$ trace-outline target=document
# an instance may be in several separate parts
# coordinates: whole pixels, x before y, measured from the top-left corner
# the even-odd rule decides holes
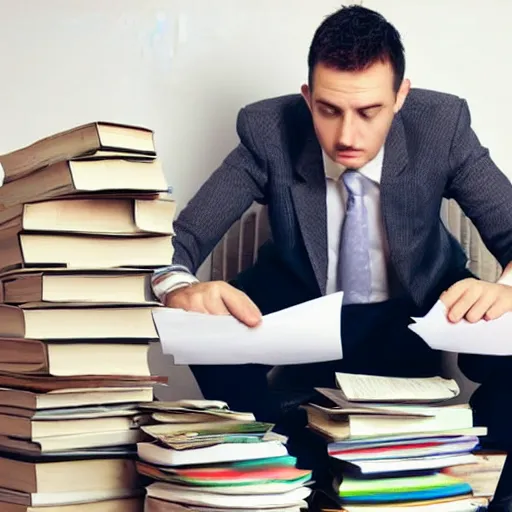
[[[512,313],[508,313],[497,319],[490,321],[482,320],[473,324],[463,319],[457,323],[451,323],[447,318],[447,311],[445,305],[439,300],[429,312],[422,318],[413,318],[416,322],[408,327],[420,336],[431,348],[451,352],[490,355],[512,355],[512,339],[510,335],[512,331]]]
[[[264,316],[259,326],[252,328],[245,325],[229,315],[210,315],[169,308],[156,308],[153,312],[153,318],[161,343],[163,353],[173,355],[175,364],[235,364],[256,363],[272,365],[284,365],[338,360],[342,358],[341,332],[340,324],[343,293],[339,292],[325,296]]]

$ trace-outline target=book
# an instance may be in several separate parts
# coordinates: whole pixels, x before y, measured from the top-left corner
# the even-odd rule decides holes
[[[308,416],[308,423],[313,429],[326,434],[333,439],[342,439],[360,437],[423,432],[430,432],[435,435],[435,431],[472,429],[473,425],[473,414],[471,408],[453,408],[437,409],[435,416],[419,417],[409,417],[392,415],[388,416],[380,415],[356,414],[328,415],[317,408],[305,404],[304,408]]]
[[[0,452],[37,456],[62,452],[94,448],[111,447],[129,445],[134,445],[142,441],[145,437],[139,429],[126,429],[118,431],[94,432],[46,437],[35,440],[20,439],[2,435],[0,435]]]
[[[49,409],[33,410],[16,407],[12,407],[0,406],[0,415],[14,416],[20,418],[28,418],[35,421],[44,420],[86,419],[89,418],[104,418],[122,416],[132,417],[141,415],[136,403],[117,403],[112,404],[99,404],[88,406],[74,406]],[[149,419],[149,416],[144,416]]]
[[[142,267],[149,268],[170,265],[174,253],[171,235],[160,235],[148,237],[123,237],[115,236],[28,232],[20,231],[19,226],[13,226],[9,229],[5,229],[0,232],[0,272],[18,268],[41,266],[49,266],[69,268],[91,268]]]
[[[149,193],[154,197],[157,193],[168,192],[168,187],[161,163],[157,160],[147,162],[113,159],[105,160],[62,161],[39,170],[21,179],[5,183],[0,189],[0,210],[7,210],[13,208],[19,208],[20,204],[30,203],[78,194],[86,194],[104,192],[118,193],[130,191],[137,195],[143,192]],[[13,213],[7,212],[2,214],[3,219],[12,218]]]
[[[163,481],[200,488],[211,486],[235,486],[243,489],[248,485],[256,485],[267,482],[287,482],[297,484],[303,484],[310,481],[312,471],[295,468],[296,460],[290,465],[280,464],[277,459],[262,459],[259,465],[257,459],[254,465],[246,465],[237,462],[203,467],[199,467],[180,469],[159,467],[137,460],[136,467],[138,472],[154,480]]]
[[[11,305],[26,304],[46,306],[70,303],[79,304],[102,304],[153,305],[157,304],[151,288],[152,270],[132,269],[115,269],[103,270],[73,269],[65,270],[53,268],[40,269],[26,268],[5,273],[0,276],[0,301]]]
[[[58,419],[52,419],[44,418],[40,420],[16,416],[12,415],[0,414],[0,435],[7,436],[14,438],[26,439],[37,442],[45,438],[74,435],[89,434],[115,431],[119,432],[137,429],[148,420],[147,416],[141,415],[133,415],[129,416],[123,415],[107,417],[94,417],[77,419],[69,418],[64,416]]]
[[[425,417],[434,416],[439,412],[449,408],[454,409],[468,409],[469,405],[466,403],[450,405],[446,405],[436,402],[432,405],[424,404],[420,402],[408,403],[399,402],[395,403],[353,402],[346,400],[342,391],[328,388],[314,388],[323,397],[316,401],[311,401],[308,405],[316,409],[321,412],[326,416],[335,418],[339,416],[350,414],[368,415],[414,417]],[[322,405],[325,403],[329,405]]]
[[[141,409],[151,412],[154,420],[161,423],[180,424],[189,423],[193,429],[196,423],[221,422],[228,420],[247,422],[255,421],[254,414],[248,412],[232,411],[225,402],[210,400],[181,400],[173,402],[159,401],[149,403],[141,404]],[[180,428],[185,428],[188,426],[184,425]]]
[[[196,506],[219,508],[244,508],[248,510],[262,508],[272,509],[273,508],[297,506],[306,506],[305,499],[311,494],[311,490],[307,487],[303,487],[283,493],[275,494],[253,495],[247,494],[242,496],[218,495],[196,491],[185,488],[180,491],[163,482],[156,482],[151,484],[146,488],[147,492],[147,496],[169,501],[177,501],[181,503]]]
[[[82,343],[77,340],[70,343],[59,342],[55,343],[25,338],[0,338],[0,371],[21,374],[38,374],[68,377],[97,374],[105,375],[150,376],[150,370],[148,362],[149,345],[145,343],[109,343],[108,340],[94,343]]]
[[[149,402],[153,400],[153,387],[134,387],[101,388],[67,389],[45,392],[37,392],[19,389],[0,388],[0,410],[5,412],[11,409],[17,409],[16,415],[22,415],[26,414],[33,415],[38,411],[76,407],[76,408],[101,404],[104,408],[111,404],[124,404]]]
[[[135,487],[139,482],[135,461],[124,458],[90,459],[53,462],[32,462],[0,457],[0,488],[29,493],[45,493],[93,491],[98,491],[112,489],[125,489]]]
[[[116,489],[96,490],[76,492],[33,493],[27,493],[6,489],[0,489],[0,502],[8,502],[16,504],[46,508],[56,505],[71,505],[90,502],[99,502],[108,500],[138,496],[142,494],[142,489],[132,488],[126,489]]]
[[[353,374],[337,372],[335,376],[337,385],[345,399],[351,402],[405,403],[431,403],[445,401],[457,397],[460,393],[460,389],[455,379],[445,379],[441,377],[414,378],[396,377],[389,377],[369,375]]]
[[[411,501],[413,499],[421,499],[422,495],[426,495],[430,499],[442,498],[444,497],[470,494],[472,490],[468,483],[455,477],[437,472],[432,474],[387,478],[358,479],[349,477],[345,477],[340,485],[338,493],[345,503],[356,502],[363,499],[378,503]]]
[[[177,450],[185,450],[208,447],[216,445],[234,443],[260,443],[264,441],[286,441],[286,437],[281,438],[276,433],[272,432],[273,424],[254,421],[247,422],[235,421],[189,424],[161,424],[142,426],[143,431],[167,447]]]
[[[10,503],[4,501],[0,501],[0,509],[3,512],[143,512],[144,506],[144,497],[138,497],[136,498],[131,498],[117,499],[87,503],[78,503],[70,505],[63,505],[47,506],[43,508],[26,505]]]
[[[488,504],[488,500],[470,496],[457,497],[428,500],[418,500],[412,501],[406,504],[402,503],[398,505],[393,503],[387,504],[376,504],[372,505],[366,504],[345,504],[335,507],[333,503],[322,507],[322,512],[396,512],[398,507],[400,512],[478,512],[486,510]]]
[[[96,339],[100,340],[115,339],[138,339],[147,341],[158,339],[152,318],[152,307],[96,307],[25,309],[21,307],[6,305],[0,305],[0,337],[11,338],[28,338],[34,340],[77,340]]]
[[[169,198],[132,198],[110,197],[106,195],[96,198],[75,198],[71,197],[23,204],[9,210],[13,217],[0,224],[0,232],[15,229],[19,232],[26,231],[53,232],[131,236],[139,236],[157,234],[174,234],[173,222],[176,211],[176,203]],[[6,216],[5,212],[0,212],[0,216]]]
[[[223,462],[250,459],[266,458],[287,455],[286,447],[279,441],[269,441],[265,442],[244,444],[218,444],[214,446],[189,450],[178,450],[169,448],[152,443],[146,442],[142,442],[138,443],[137,448],[138,455],[142,460],[155,465],[168,466],[185,466],[197,464],[206,464],[214,462]]]
[[[4,372],[0,372],[0,387],[5,388],[12,388],[34,392],[39,392],[43,393],[59,391],[64,392],[71,389],[76,390],[84,390],[102,388],[115,388],[113,389],[151,386],[157,383],[162,384],[167,383],[168,378],[163,376],[154,376],[146,377],[136,376],[96,375],[64,377],[58,377],[42,375],[23,375]]]
[[[131,153],[147,155],[149,157],[156,155],[152,131],[146,128],[109,122],[98,121],[74,127],[68,130],[56,133],[36,141],[25,147],[0,155],[0,164],[3,168],[5,175],[5,183],[21,178],[37,169],[79,156],[89,155],[104,158],[111,152],[125,155],[129,157]],[[103,154],[95,154],[102,150]]]
[[[506,453],[486,450],[478,450],[473,453],[476,459],[472,464],[446,467],[440,471],[444,474],[453,476],[468,482],[471,487],[474,496],[492,498],[496,490],[507,455]]]
[[[475,463],[476,459],[474,455],[470,453],[460,453],[456,454],[436,455],[424,457],[415,457],[391,459],[385,459],[363,460],[349,462],[347,461],[337,461],[346,474],[350,474],[355,476],[368,475],[388,475],[402,473],[400,472],[409,473],[437,470],[450,466],[469,464]]]

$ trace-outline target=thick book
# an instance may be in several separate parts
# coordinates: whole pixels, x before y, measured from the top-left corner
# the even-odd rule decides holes
[[[0,222],[10,213],[13,217],[0,224],[0,230],[7,230],[17,226],[19,231],[57,232],[127,236],[140,236],[156,234],[174,234],[173,221],[176,210],[175,202],[165,196],[157,198],[145,198],[111,197],[106,195],[93,198],[67,198],[28,203],[0,212]]]
[[[0,270],[5,271],[28,267],[55,266],[67,268],[111,268],[132,267],[152,268],[171,265],[173,256],[172,235],[159,235],[147,237],[130,237],[53,233],[37,233],[20,231],[19,226],[13,226],[0,232]]]
[[[3,512],[144,512],[144,497],[137,497],[135,498],[128,498],[97,501],[88,503],[78,503],[70,505],[63,505],[45,506],[44,508],[28,505],[9,503],[0,498],[0,510]]]
[[[146,423],[148,417],[143,415],[95,417],[88,418],[74,419],[65,418],[61,419],[44,419],[40,420],[10,415],[0,414],[0,435],[20,439],[25,439],[37,442],[46,438],[73,435],[81,435],[114,431],[121,432],[139,428],[141,424]]]
[[[21,307],[6,305],[0,305],[0,337],[13,338],[26,338],[38,340],[88,340],[95,339],[99,340],[120,339],[157,340],[158,336],[152,319],[152,307],[90,307],[25,309]]]
[[[141,154],[150,157],[156,155],[153,132],[147,128],[116,123],[99,121],[74,127],[68,130],[53,134],[47,137],[40,139],[25,147],[0,155],[0,164],[4,169],[6,183],[23,177],[38,169],[58,162],[76,157],[89,155],[94,157],[96,152],[101,151],[105,152],[102,158],[112,152],[128,155],[133,154]]]
[[[8,436],[0,435],[0,452],[39,456],[46,454],[56,454],[76,450],[83,450],[93,448],[99,448],[134,445],[142,441],[145,437],[139,429],[124,429],[124,430],[101,432],[90,432],[86,433],[55,436],[39,438],[33,441],[25,439],[19,439]]]
[[[38,392],[20,389],[0,388],[0,410],[5,413],[15,410],[15,414],[31,416],[46,410],[59,410],[65,408],[80,408],[102,404],[104,408],[112,404],[125,404],[151,402],[153,398],[153,388],[135,385],[131,387],[103,388],[103,387],[84,389],[68,389],[45,392]]]
[[[80,492],[135,488],[139,482],[135,461],[125,458],[116,458],[73,460],[54,462],[29,462],[0,456],[0,488],[9,489],[26,493]]]
[[[123,343],[120,339],[115,343],[101,340],[93,343],[73,342],[69,343],[60,341],[55,343],[27,338],[0,338],[0,371],[18,374],[37,374],[69,377],[85,375],[108,375],[151,376],[148,360],[149,345],[145,343]]]
[[[0,189],[0,210],[7,210],[22,204],[46,200],[69,195],[112,192],[119,193],[131,191],[137,195],[141,193],[150,193],[154,195],[168,191],[168,186],[160,160],[148,162],[120,160],[104,160],[63,161],[42,169],[18,180],[4,184]],[[11,217],[6,213],[1,216]]]
[[[309,427],[331,440],[339,440],[357,438],[429,432],[433,435],[437,433],[452,430],[457,431],[470,432],[473,427],[473,414],[471,408],[453,408],[437,409],[435,416],[415,417],[356,414],[329,415],[317,408],[307,405],[303,407],[307,411]]]
[[[96,502],[114,499],[125,498],[142,495],[142,489],[138,488],[129,488],[127,489],[115,489],[95,490],[75,492],[32,493],[26,493],[9,489],[0,489],[0,502],[4,501],[17,504],[44,508],[61,505],[72,505],[87,502]]]
[[[152,270],[132,269],[115,269],[103,270],[73,269],[65,270],[53,268],[41,269],[32,268],[12,271],[0,275],[0,302],[13,305],[23,304],[51,306],[59,307],[65,304],[98,304],[155,305],[157,302],[151,287]]]

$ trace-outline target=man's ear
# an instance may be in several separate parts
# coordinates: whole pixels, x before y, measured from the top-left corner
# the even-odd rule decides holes
[[[312,110],[311,99],[311,92],[309,87],[306,83],[301,86],[301,93],[307,104],[310,110]]]
[[[398,91],[394,109],[394,113],[397,114],[402,107],[406,99],[411,87],[411,83],[409,79],[404,79]]]

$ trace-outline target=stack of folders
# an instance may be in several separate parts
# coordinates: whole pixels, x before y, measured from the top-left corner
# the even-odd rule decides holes
[[[153,131],[138,127],[98,122],[61,132],[0,157],[5,179],[0,194],[0,508],[2,512],[46,511],[57,512],[142,512],[144,489],[135,467],[136,444],[142,437],[141,427],[151,418],[138,407],[140,403],[152,402],[154,383],[166,380],[150,375],[147,356],[150,342],[158,340],[151,314],[158,305],[151,292],[150,279],[154,269],[172,262],[173,219],[175,208],[153,142]]]
[[[319,495],[324,510],[342,510],[348,512],[390,512],[398,507],[401,512],[474,512],[487,505],[495,490],[505,459],[505,454],[479,451],[479,438],[487,433],[485,427],[474,427],[472,409],[466,404],[453,404],[460,391],[456,382],[438,377],[416,379],[394,378],[338,373],[336,377],[338,389],[318,388],[319,399],[305,406],[308,416],[308,426],[326,439],[333,478],[333,489]]]
[[[240,512],[265,510],[269,512],[298,512],[307,508],[306,499],[310,494],[311,471],[296,468],[296,459],[289,455],[285,446],[286,439],[272,431],[273,425],[256,421],[251,413],[231,411],[226,403],[218,401],[183,400],[176,402],[158,402],[142,405],[144,410],[150,412],[155,424],[143,426],[142,430],[149,436],[148,441],[139,443],[137,469],[147,480],[146,491],[145,512],[202,512],[223,511]]]

